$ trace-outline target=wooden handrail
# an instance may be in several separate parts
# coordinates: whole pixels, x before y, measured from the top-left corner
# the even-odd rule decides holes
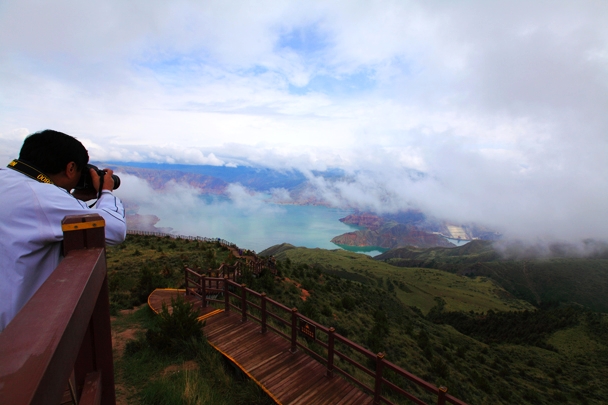
[[[109,298],[106,271],[104,228],[98,224],[104,220],[97,215],[67,217],[64,221],[64,259],[0,335],[0,403],[15,405],[38,404],[59,404],[73,371],[81,404],[88,403],[115,404],[114,376],[109,311]],[[73,225],[82,222],[97,222],[89,228]]]
[[[317,339],[317,344],[327,351],[327,358],[322,360],[326,365],[326,377],[331,378],[337,372],[349,380],[370,393],[374,398],[374,404],[384,403],[393,404],[382,392],[384,387],[401,396],[417,404],[426,403],[387,379],[385,370],[389,370],[395,374],[408,380],[437,396],[437,404],[443,405],[449,403],[456,405],[467,405],[466,403],[448,394],[446,387],[437,387],[429,383],[386,360],[384,354],[380,353],[376,354],[337,333],[333,327],[326,327],[298,313],[296,308],[291,309],[280,303],[269,298],[263,293],[259,293],[245,286],[227,278],[204,277],[208,283],[216,280],[224,282],[223,288],[224,294],[224,306],[227,314],[231,308],[238,308],[243,321],[253,319],[260,323],[262,333],[271,330],[291,343],[290,351],[294,353],[297,347],[304,348],[311,356],[313,352],[297,340],[299,332],[298,323],[303,321],[315,327],[316,333],[321,332],[327,336],[327,343]],[[373,386],[368,385],[337,366],[334,361],[336,355],[362,371],[373,379]],[[371,370],[355,359],[336,349],[336,343],[342,344],[358,353],[367,359],[374,360],[375,369]],[[290,330],[287,334],[274,327],[266,322],[269,316]],[[247,295],[261,299],[260,305],[247,300]],[[257,317],[247,311],[253,309],[261,312],[261,316]],[[240,309],[230,302],[230,297],[240,302]],[[284,314],[286,318],[268,309],[273,308]],[[321,360],[322,356],[314,352],[313,358]],[[233,289],[234,293],[229,291],[229,287]]]

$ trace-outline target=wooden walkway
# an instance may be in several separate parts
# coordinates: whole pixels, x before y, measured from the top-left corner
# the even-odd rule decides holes
[[[311,404],[361,405],[372,404],[372,398],[337,375],[332,378],[325,377],[326,367],[301,351],[290,352],[290,343],[271,331],[262,334],[258,323],[252,320],[242,323],[240,314],[208,307],[201,310],[201,319],[207,320],[203,330],[210,344],[235,364],[252,379],[278,404]],[[184,290],[157,290],[150,295],[148,303],[155,312],[159,312],[163,302],[170,305],[171,297],[182,294]]]

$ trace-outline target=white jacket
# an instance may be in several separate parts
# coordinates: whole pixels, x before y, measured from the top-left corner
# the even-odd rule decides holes
[[[103,192],[94,209],[90,209],[84,202],[77,199],[63,189],[54,185],[42,183],[11,169],[0,167],[0,332],[35,293],[61,261],[61,242],[63,238],[61,222],[66,215],[74,215],[96,213],[105,218],[105,231],[106,243],[111,245],[123,242],[126,236],[126,224],[123,203],[109,191]]]

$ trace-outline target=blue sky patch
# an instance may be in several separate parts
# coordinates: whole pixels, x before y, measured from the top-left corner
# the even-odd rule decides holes
[[[311,92],[315,92],[333,95],[351,95],[369,91],[373,89],[376,83],[373,72],[369,70],[364,70],[348,75],[342,75],[338,77],[325,74],[313,76],[307,85],[302,87],[299,87],[289,84],[289,92],[292,94],[302,95]]]
[[[326,34],[322,33],[317,24],[297,28],[285,33],[280,36],[277,45],[277,49],[290,49],[299,54],[304,55],[311,55],[319,53],[325,50],[329,44],[328,37]]]

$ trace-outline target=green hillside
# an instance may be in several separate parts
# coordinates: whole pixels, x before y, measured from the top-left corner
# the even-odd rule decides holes
[[[325,325],[335,327],[338,333],[376,352],[385,352],[387,359],[434,384],[448,386],[450,393],[470,404],[552,404],[561,403],[602,404],[608,402],[608,390],[602,382],[608,373],[608,320],[603,314],[564,304],[534,309],[530,304],[517,299],[487,277],[465,277],[435,269],[397,267],[353,252],[298,248],[288,245],[278,245],[271,250],[277,259],[279,278],[265,272],[260,278],[244,274],[243,281],[249,286]],[[183,285],[182,265],[207,267],[228,258],[228,251],[214,244],[154,237],[129,236],[124,246],[108,248],[108,257],[112,306],[119,315],[114,324],[117,332],[134,325],[138,328],[140,342],[151,321],[141,310],[132,315],[122,315],[120,310],[139,303],[145,292],[155,287],[179,287]],[[137,380],[118,378],[134,403],[149,403],[150,392],[162,391],[151,376]],[[139,361],[140,367],[150,368],[152,352],[144,351],[134,357],[117,358],[117,373],[124,376]],[[200,364],[198,370],[187,374],[190,383],[177,379],[174,391],[189,384],[204,387],[196,381],[209,379],[209,370],[203,373]],[[434,401],[415,387],[407,387],[430,403]],[[228,376],[222,368],[215,372],[224,380]],[[263,403],[254,392],[250,403]],[[347,365],[342,365],[356,376],[358,371]],[[161,379],[166,390],[172,379]],[[200,401],[206,404],[227,403]]]
[[[437,303],[437,298],[444,300],[446,310],[484,312],[490,310],[500,311],[534,309],[529,303],[515,298],[505,290],[485,277],[469,278],[434,269],[410,268],[397,268],[381,261],[374,260],[368,256],[342,250],[333,250],[297,248],[291,248],[276,254],[277,259],[303,263],[326,274],[361,283],[368,286],[378,286],[394,293],[404,305],[417,307],[426,315]],[[264,256],[275,249],[261,252]]]
[[[376,260],[401,268],[418,267],[431,268],[473,277],[481,276],[490,278],[515,297],[525,300],[536,306],[566,302],[579,304],[596,311],[608,312],[608,259],[596,258],[569,258],[565,257],[536,259],[529,258],[524,260],[502,259],[500,254],[494,249],[491,242],[483,241],[474,241],[466,245],[455,248],[442,248],[420,249],[408,247],[391,250],[375,257]]]

